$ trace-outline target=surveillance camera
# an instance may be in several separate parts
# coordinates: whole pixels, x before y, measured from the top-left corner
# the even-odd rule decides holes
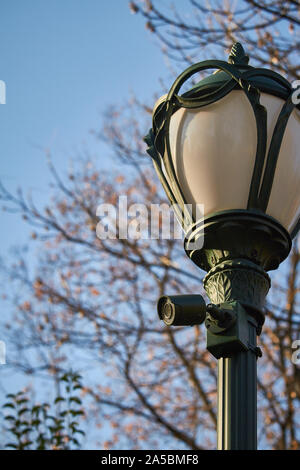
[[[159,318],[168,326],[176,326],[195,325],[203,323],[206,317],[206,305],[202,295],[177,295],[175,296],[162,296],[158,301],[157,307]]]

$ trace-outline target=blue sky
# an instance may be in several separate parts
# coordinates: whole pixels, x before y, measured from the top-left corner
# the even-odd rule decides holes
[[[56,166],[61,170],[66,169],[69,161],[79,149],[87,146],[92,152],[94,147],[102,158],[108,152],[101,152],[101,144],[89,135],[90,130],[100,128],[103,113],[110,104],[124,103],[132,91],[142,99],[151,96],[159,87],[159,79],[167,70],[161,53],[151,34],[146,31],[142,18],[131,14],[126,0],[107,1],[103,0],[11,0],[1,3],[0,58],[0,79],[5,81],[7,89],[6,104],[0,106],[0,178],[11,191],[21,185],[25,190],[32,189],[34,196],[42,203],[47,201],[49,176],[44,150],[49,150]],[[1,212],[0,256],[5,255],[10,246],[25,242],[29,231],[19,217]]]
[[[101,162],[106,168],[112,163],[109,157],[109,149],[90,135],[90,129],[100,129],[104,113],[111,104],[123,104],[134,91],[140,99],[149,99],[160,87],[158,79],[168,72],[161,53],[151,34],[145,30],[144,22],[141,18],[131,14],[126,0],[10,0],[0,4],[1,27],[0,32],[0,80],[6,81],[6,105],[0,104],[0,178],[7,188],[14,192],[17,187],[22,187],[26,193],[32,189],[33,198],[40,206],[48,202],[50,177],[44,151],[50,151],[55,165],[60,171],[66,170],[72,157],[84,147],[103,158]],[[1,230],[0,235],[0,257],[8,260],[11,247],[27,243],[34,250],[30,252],[30,264],[34,266],[36,248],[28,235],[33,231],[18,215],[2,212],[0,203]],[[0,391],[12,392],[21,387],[23,382],[21,375],[3,368],[1,372],[2,380]],[[11,308],[4,301],[0,301],[0,314],[10,316]],[[7,343],[7,362],[11,345]]]

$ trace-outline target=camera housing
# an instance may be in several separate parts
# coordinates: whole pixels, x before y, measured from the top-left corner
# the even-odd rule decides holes
[[[157,309],[159,318],[168,326],[187,326],[200,325],[205,321],[206,315],[206,303],[201,295],[176,295],[172,296],[163,296],[158,300]]]

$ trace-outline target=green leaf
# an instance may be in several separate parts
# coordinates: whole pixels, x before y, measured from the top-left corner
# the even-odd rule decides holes
[[[41,424],[41,420],[37,419],[33,420],[32,420],[31,424],[33,425],[31,426],[39,426],[37,425]]]
[[[12,399],[16,398],[17,395],[10,393],[11,394],[7,394],[6,397],[8,398],[12,398]]]
[[[81,410],[70,410],[70,414],[71,412],[72,416],[76,416],[80,415],[84,416],[84,412]]]
[[[63,425],[59,425],[55,427],[55,429],[56,431],[60,431],[64,429],[64,426]]]
[[[76,374],[73,376],[73,380],[76,381],[77,381],[82,378],[82,376],[78,374]]]
[[[82,404],[82,401],[77,397],[72,397],[71,396],[70,401],[76,402],[78,404]]]
[[[33,405],[32,412],[34,414],[38,414],[41,408],[41,406],[39,405],[35,405],[34,407]]]
[[[60,379],[60,381],[70,382],[69,381],[69,376],[67,373],[63,375]]]
[[[26,434],[31,432],[33,430],[29,427],[26,428],[22,430],[22,434]]]
[[[54,402],[55,404],[62,401],[66,401],[64,400],[66,399],[61,396],[58,396],[55,400]]]
[[[11,415],[8,415],[4,417],[5,420],[9,420],[14,421],[17,419],[15,417]]]
[[[76,445],[79,446],[79,442],[76,438],[72,438],[72,442]]]
[[[13,403],[7,403],[3,405],[3,408],[13,408],[14,410],[15,406]]]
[[[55,422],[56,421],[56,417],[51,415],[47,415],[47,419],[50,420],[54,421]]]
[[[79,425],[79,423],[75,421],[72,421],[70,424],[71,427],[75,427]]]
[[[64,421],[63,419],[59,419],[57,417],[55,421],[57,425],[61,425]]]
[[[31,441],[26,441],[23,445],[23,447],[27,447],[31,445],[32,444],[34,443]]]
[[[4,446],[8,448],[18,449],[16,448],[18,448],[16,444],[12,443],[9,443]]]
[[[18,400],[16,400],[17,405],[18,404],[19,405],[25,403],[27,403],[29,401],[28,398],[22,398]]]

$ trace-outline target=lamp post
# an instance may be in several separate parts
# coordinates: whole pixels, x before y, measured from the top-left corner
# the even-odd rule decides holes
[[[158,303],[158,313],[167,325],[195,325],[205,321],[207,348],[218,361],[218,449],[257,449],[257,381],[256,362],[262,351],[256,346],[256,338],[261,332],[264,321],[263,304],[271,284],[267,271],[276,269],[290,252],[292,239],[300,229],[300,108],[293,100],[293,89],[287,80],[273,71],[248,65],[249,59],[240,43],[234,43],[228,61],[210,60],[198,63],[188,68],[176,79],[169,92],[157,102],[153,114],[153,125],[145,140],[162,185],[182,224],[188,225],[185,238],[185,251],[192,261],[207,273],[203,281],[205,290],[211,302],[207,307],[201,296],[163,296]],[[191,76],[206,69],[216,69],[214,73],[180,96],[179,90]],[[204,204],[204,217],[197,218],[196,204]]]

